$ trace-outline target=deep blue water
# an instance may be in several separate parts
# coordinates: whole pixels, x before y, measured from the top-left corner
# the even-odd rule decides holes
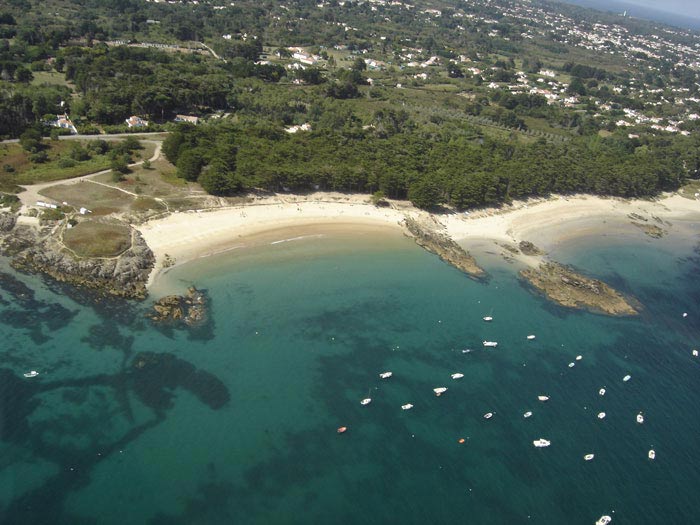
[[[658,7],[652,8],[636,4],[633,2],[627,2],[616,0],[558,0],[564,2],[602,11],[620,14],[627,11],[628,16],[643,19],[660,22],[681,28],[695,30],[700,30],[700,18],[691,14],[690,16],[677,13],[666,9],[663,2],[659,2]]]
[[[1,267],[0,316],[0,522],[11,524],[427,523],[547,523],[592,524],[603,514],[613,515],[613,524],[695,523],[700,519],[696,501],[700,464],[696,458],[700,433],[700,361],[690,354],[700,335],[700,260],[693,250],[697,238],[581,240],[558,246],[553,255],[634,294],[646,307],[638,318],[613,318],[560,308],[535,295],[518,281],[515,269],[496,257],[482,259],[491,277],[485,282],[473,281],[399,235],[347,237],[339,234],[232,253],[178,267],[166,277],[167,286],[181,288],[193,281],[209,292],[212,322],[194,332],[154,328],[143,316],[146,305],[90,302],[86,296]],[[548,449],[535,449],[531,442],[543,436],[553,443]],[[498,349],[483,349],[483,339],[499,341]],[[450,389],[438,399],[431,390],[440,385]],[[29,368],[41,371],[35,379],[21,376]],[[395,373],[388,381],[377,378],[384,369]],[[643,426],[634,421],[639,410],[646,416]],[[374,401],[366,407],[358,402],[369,394]],[[651,447],[658,453],[655,462],[646,458]],[[547,404],[536,401],[539,394],[551,396]],[[350,429],[342,436],[335,431],[342,424]],[[492,314],[495,321],[484,324],[482,316]],[[416,406],[408,412],[399,407],[409,402]],[[592,462],[582,460],[586,453],[596,453]],[[452,381],[454,371],[466,376]]]

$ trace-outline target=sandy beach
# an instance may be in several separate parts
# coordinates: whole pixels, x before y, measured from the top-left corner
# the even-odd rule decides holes
[[[470,242],[502,244],[516,244],[523,240],[531,241],[547,251],[558,243],[576,237],[615,231],[632,231],[632,223],[657,225],[667,231],[683,221],[700,220],[700,201],[685,198],[677,194],[666,195],[654,201],[628,200],[590,196],[555,196],[545,199],[516,202],[509,206],[474,211],[467,213],[429,214],[414,208],[407,202],[393,200],[388,208],[371,205],[368,196],[318,193],[304,196],[287,195],[256,198],[252,203],[208,211],[195,211],[176,213],[161,219],[150,221],[138,227],[156,257],[156,268],[149,279],[151,284],[162,269],[167,254],[178,265],[197,258],[248,246],[255,246],[257,238],[264,234],[267,242],[294,237],[302,227],[305,235],[323,232],[324,227],[363,228],[380,226],[394,228],[400,233],[402,219],[409,216],[425,221],[468,247]],[[518,255],[514,257],[527,265],[537,264],[541,258]]]

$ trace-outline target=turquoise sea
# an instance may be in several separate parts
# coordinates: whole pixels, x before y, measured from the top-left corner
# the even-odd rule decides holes
[[[613,318],[560,308],[531,293],[517,278],[516,268],[490,252],[477,254],[490,275],[486,282],[473,281],[393,231],[368,235],[317,235],[207,258],[175,268],[160,281],[159,289],[182,289],[193,282],[211,298],[211,322],[195,331],[154,327],[143,317],[148,304],[97,301],[85,293],[12,271],[4,260],[0,267],[0,524],[180,524],[359,523],[588,524],[609,513],[614,524],[700,523],[697,490],[700,480],[700,359],[690,354],[700,337],[700,238],[688,232],[657,240],[637,236],[576,239],[556,246],[552,255],[635,295],[646,307],[638,318]],[[541,437],[552,441],[549,448],[536,449],[531,442]],[[496,349],[483,349],[484,339],[499,341]],[[36,378],[22,377],[31,368],[41,372]],[[377,375],[388,369],[394,376],[382,381]],[[657,450],[654,462],[646,458],[649,448]],[[450,388],[439,398],[432,388]],[[646,421],[634,421],[641,410]]]

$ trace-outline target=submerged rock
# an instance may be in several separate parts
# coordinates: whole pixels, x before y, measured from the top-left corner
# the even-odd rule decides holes
[[[157,300],[153,306],[153,311],[146,315],[148,318],[157,323],[183,323],[188,326],[197,326],[203,324],[207,318],[207,299],[205,293],[192,286],[188,288],[187,292],[184,296],[176,295],[167,296]]]
[[[414,219],[407,217],[404,222],[406,227],[414,238],[416,243],[428,251],[437,255],[444,261],[458,269],[474,277],[483,277],[485,274],[484,270],[478,266],[474,258],[453,240],[446,235],[442,234],[423,225]]]
[[[571,308],[583,308],[609,315],[635,315],[639,312],[623,295],[602,281],[582,276],[571,269],[557,263],[549,262],[541,264],[538,268],[527,269],[520,272],[521,277],[541,292],[549,299],[563,306]]]
[[[668,232],[657,225],[641,223],[637,222],[632,222],[633,225],[639,228],[648,236],[654,238],[661,238]]]
[[[543,251],[531,242],[522,240],[524,241],[520,241],[519,246],[520,251],[525,255],[532,256],[537,256],[544,255]]]

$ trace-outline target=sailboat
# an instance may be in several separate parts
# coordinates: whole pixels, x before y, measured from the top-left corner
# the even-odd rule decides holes
[[[369,396],[370,396],[371,388],[368,391],[368,395],[367,397],[361,400],[361,404],[364,405],[368,405],[372,400]]]

